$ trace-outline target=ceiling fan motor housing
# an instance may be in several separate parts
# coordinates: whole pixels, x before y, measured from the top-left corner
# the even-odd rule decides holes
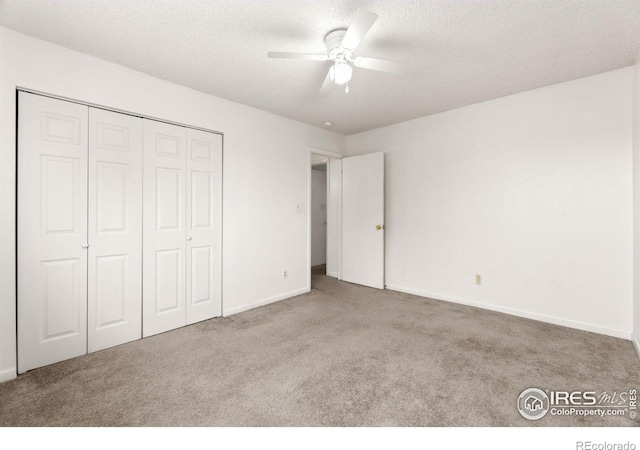
[[[351,60],[351,50],[344,48],[341,44],[345,35],[347,31],[346,29],[337,29],[327,34],[325,38],[325,42],[327,47],[327,53],[330,59],[336,61],[345,62]]]

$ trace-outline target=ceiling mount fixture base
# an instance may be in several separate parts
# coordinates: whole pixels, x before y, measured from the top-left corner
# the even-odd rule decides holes
[[[327,48],[328,52],[332,48],[336,46],[341,44],[344,37],[348,29],[340,28],[330,31],[325,37],[325,43],[327,44]]]

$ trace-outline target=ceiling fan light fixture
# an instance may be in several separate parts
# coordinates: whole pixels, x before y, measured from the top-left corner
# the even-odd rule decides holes
[[[334,29],[325,36],[326,54],[318,54],[283,52],[268,52],[267,57],[276,58],[321,61],[329,61],[333,63],[325,77],[319,93],[326,94],[333,84],[345,85],[345,93],[349,93],[349,83],[352,78],[353,67],[391,73],[401,74],[407,70],[407,64],[381,59],[361,56],[353,57],[353,53],[356,52],[361,42],[378,18],[377,14],[364,9],[358,9],[353,20],[347,29],[341,28]]]
[[[347,83],[351,80],[352,74],[352,70],[351,66],[346,63],[335,63],[330,69],[329,74],[331,81],[337,84],[341,85]]]

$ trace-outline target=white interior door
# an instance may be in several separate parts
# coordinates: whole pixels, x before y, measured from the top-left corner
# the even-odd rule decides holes
[[[19,92],[18,167],[18,372],[22,373],[28,370],[84,354],[87,350],[87,135],[88,107],[41,96]]]
[[[187,282],[186,323],[190,324],[222,315],[221,314],[221,275],[222,173],[222,135],[191,129],[187,129],[187,253],[186,264]]]
[[[144,119],[143,194],[143,337],[149,336],[186,325],[185,299],[186,259],[186,128]]]
[[[89,210],[88,233],[89,237],[88,262],[88,351],[92,352],[142,338],[142,157],[143,145],[143,119],[94,108],[89,108]]]
[[[342,161],[342,280],[380,289],[384,289],[384,153],[374,153],[368,155],[346,158]]]

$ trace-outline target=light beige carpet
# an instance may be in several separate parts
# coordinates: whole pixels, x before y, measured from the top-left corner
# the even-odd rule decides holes
[[[620,391],[640,386],[640,364],[631,342],[416,296],[355,286],[314,273],[312,293],[225,318],[212,320],[29,372],[12,381],[0,385],[0,425],[7,426],[147,426],[476,426],[639,425],[627,417],[587,418],[547,416],[535,423],[520,417],[515,405],[520,392],[527,387],[574,390],[581,389]]]

